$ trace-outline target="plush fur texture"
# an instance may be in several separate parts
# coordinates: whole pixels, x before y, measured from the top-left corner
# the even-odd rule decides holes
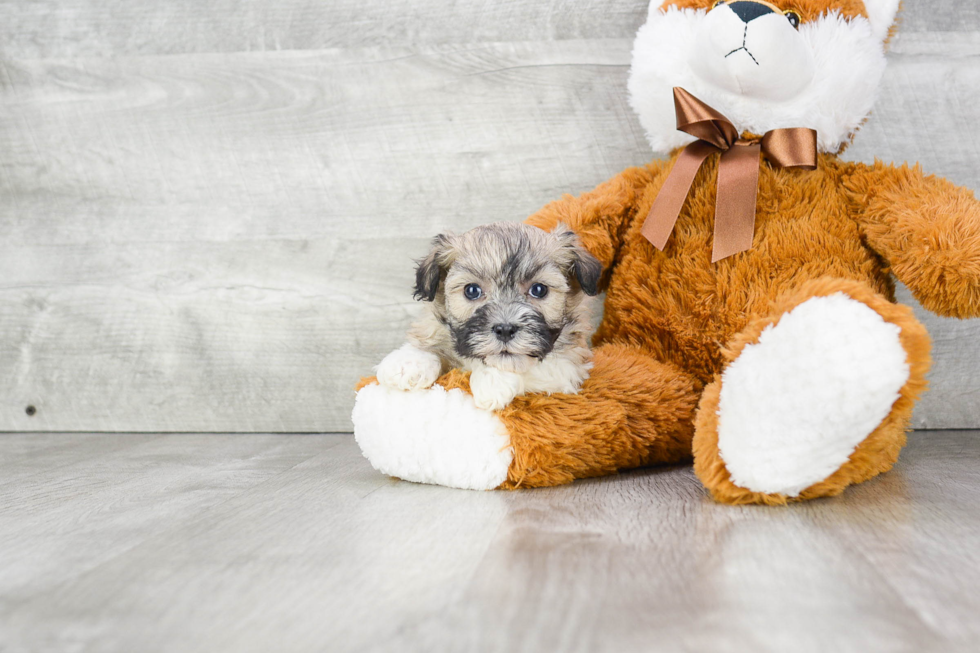
[[[821,153],[814,171],[760,168],[753,248],[712,264],[711,259],[719,155],[710,156],[697,175],[665,250],[657,250],[641,235],[641,227],[678,155],[625,171],[590,192],[551,203],[527,220],[545,231],[566,223],[605,268],[599,285],[606,291],[605,315],[593,339],[595,367],[578,395],[526,395],[497,413],[514,453],[504,488],[546,486],[638,466],[694,459],[695,474],[718,501],[774,505],[832,495],[890,469],[904,444],[906,427],[930,364],[928,334],[909,309],[894,303],[894,277],[905,283],[925,307],[943,315],[980,318],[980,205],[972,193],[912,167],[847,163],[836,156],[868,114],[884,64],[883,49],[897,9],[897,0],[775,0],[751,15],[786,44],[793,39],[774,11],[796,9],[801,19],[798,35],[815,62],[812,78],[787,98],[758,79],[738,93],[695,72],[690,59],[705,54],[692,46],[711,11],[736,11],[707,0],[679,0],[651,6],[649,21],[638,37],[630,83],[631,97],[655,150],[672,149],[691,140],[675,132],[670,85],[680,84],[730,118],[748,135],[777,127],[809,126],[818,130]],[[467,375],[456,371],[436,383],[468,392]],[[720,12],[717,26],[732,25],[732,17]],[[739,76],[752,69],[742,63],[733,69]],[[767,70],[786,70],[775,60]]]

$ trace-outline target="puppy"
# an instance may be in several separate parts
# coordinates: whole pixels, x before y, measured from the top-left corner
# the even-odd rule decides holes
[[[471,371],[470,386],[477,407],[496,411],[510,403],[515,396],[527,392],[577,392],[592,366],[588,341],[591,331],[591,309],[588,297],[595,296],[603,266],[579,244],[576,234],[561,224],[550,233],[522,223],[492,223],[458,235],[447,233],[434,238],[432,250],[417,266],[415,297],[428,303],[429,311],[409,331],[406,345],[388,355],[376,369],[380,384],[404,390],[428,389],[439,376],[453,367]]]

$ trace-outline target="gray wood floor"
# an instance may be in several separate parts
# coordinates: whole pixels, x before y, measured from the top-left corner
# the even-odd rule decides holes
[[[895,471],[836,498],[780,509],[725,507],[710,502],[687,467],[648,470],[548,490],[478,493],[400,482],[374,473],[348,435],[248,435],[0,434],[0,651],[624,651],[976,651],[980,645],[980,439],[973,431],[916,432]]]

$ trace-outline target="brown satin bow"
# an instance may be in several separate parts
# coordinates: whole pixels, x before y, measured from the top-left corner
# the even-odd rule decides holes
[[[674,98],[678,129],[699,138],[681,152],[651,208],[641,232],[658,249],[663,250],[675,224],[698,171],[709,155],[722,151],[718,174],[712,263],[749,249],[753,241],[760,161],[760,154],[764,154],[773,166],[814,170],[817,165],[817,132],[807,128],[786,128],[771,130],[760,139],[743,139],[736,128],[727,118],[680,87],[674,87]]]

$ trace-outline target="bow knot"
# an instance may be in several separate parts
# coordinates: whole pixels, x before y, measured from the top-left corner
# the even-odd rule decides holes
[[[814,170],[817,166],[817,135],[815,130],[804,128],[773,129],[760,137],[743,138],[730,120],[682,88],[674,87],[674,98],[678,129],[698,138],[681,152],[654,203],[642,228],[643,235],[660,250],[664,249],[699,169],[710,154],[720,152],[712,263],[750,248],[753,238],[760,160],[762,154],[775,167]]]

